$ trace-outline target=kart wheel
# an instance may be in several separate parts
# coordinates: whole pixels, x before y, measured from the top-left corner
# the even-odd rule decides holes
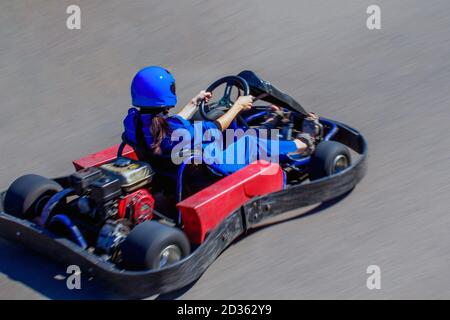
[[[310,180],[315,180],[338,173],[344,170],[351,165],[351,156],[348,148],[344,145],[338,142],[334,141],[323,141],[317,145],[316,149],[312,157],[311,161]]]
[[[139,270],[158,269],[164,268],[181,260],[190,253],[190,244],[185,234],[180,230],[176,228],[164,225],[155,221],[145,221],[134,228],[121,245],[121,252],[124,266],[129,269]]]
[[[6,193],[4,201],[4,208],[6,213],[22,218],[27,218],[31,219],[40,215],[45,203],[49,200],[51,196],[63,189],[59,184],[54,181],[38,175],[30,174],[29,175],[25,175],[18,178],[11,184]]]

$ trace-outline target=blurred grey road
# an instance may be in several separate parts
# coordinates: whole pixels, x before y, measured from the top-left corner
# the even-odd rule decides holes
[[[218,77],[251,69],[298,99],[307,109],[354,126],[368,137],[370,153],[368,176],[347,198],[314,214],[263,229],[232,245],[191,288],[161,298],[230,298],[234,299],[323,298],[329,299],[450,298],[450,136],[450,2],[446,0],[421,1],[417,0],[318,0],[174,1],[2,0],[0,5],[0,186],[3,190],[16,176],[31,172],[52,176],[71,173],[71,160],[118,142],[122,128],[121,122],[129,105],[129,83],[134,73],[143,66],[157,64],[170,67],[175,75],[181,104]],[[65,268],[13,244],[0,239],[0,298],[104,298],[116,297],[94,281],[85,280],[81,292],[68,291],[62,278]],[[375,2],[382,8],[382,30],[369,31],[366,27],[366,8]],[[81,6],[82,29],[66,30],[66,7],[73,3]],[[373,264],[381,266],[382,290],[366,289],[366,267]]]

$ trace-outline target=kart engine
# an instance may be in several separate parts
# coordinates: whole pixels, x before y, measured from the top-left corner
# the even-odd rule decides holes
[[[147,163],[126,158],[119,158],[114,161],[98,167],[92,167],[81,170],[73,174],[70,179],[72,186],[79,198],[75,200],[75,213],[83,230],[95,229],[97,231],[91,231],[92,237],[96,250],[105,254],[114,255],[116,248],[134,226],[145,221],[153,218],[154,199],[147,186],[151,183],[154,172],[151,166]]]

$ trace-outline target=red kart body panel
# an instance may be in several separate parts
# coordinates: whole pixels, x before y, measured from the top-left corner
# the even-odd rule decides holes
[[[84,157],[77,160],[73,161],[74,168],[78,171],[90,167],[97,167],[112,161],[117,158],[117,154],[120,144],[116,145],[108,148],[101,151]],[[138,160],[137,156],[133,148],[127,145],[124,149],[122,155],[131,159]]]
[[[205,239],[206,235],[224,220],[231,213],[254,197],[278,191],[283,189],[284,181],[284,174],[279,164],[257,161],[234,173],[178,203],[177,206],[181,212],[184,225],[184,231],[191,242],[195,244],[201,244]]]

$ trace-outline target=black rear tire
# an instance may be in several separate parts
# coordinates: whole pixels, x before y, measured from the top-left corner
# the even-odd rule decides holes
[[[54,194],[64,189],[59,184],[54,181],[38,175],[30,174],[29,175],[25,175],[18,178],[11,184],[6,193],[4,201],[4,206],[5,212],[20,218],[26,218],[31,219],[41,214],[40,210],[42,209],[48,199]]]
[[[185,234],[179,229],[162,224],[155,221],[145,221],[134,228],[129,234],[120,247],[124,267],[128,269],[137,270],[159,269],[173,264],[190,254],[190,244]]]
[[[351,157],[349,149],[344,145],[338,142],[334,141],[324,141],[318,144],[313,155],[311,159],[310,180],[315,180],[338,173],[351,165]]]

